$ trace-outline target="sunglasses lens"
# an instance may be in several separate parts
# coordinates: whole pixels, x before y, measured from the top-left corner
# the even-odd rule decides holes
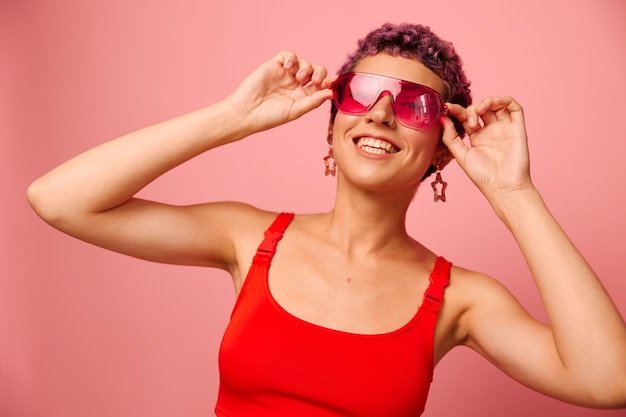
[[[341,112],[351,115],[364,115],[373,107],[378,100],[382,92],[389,91],[393,97],[393,108],[396,118],[401,124],[413,128],[426,128],[433,124],[443,112],[443,99],[433,90],[424,86],[393,78],[363,73],[346,73],[339,77],[333,86],[333,99],[336,106]]]
[[[397,117],[400,122],[411,127],[422,128],[432,125],[438,118],[442,110],[442,103],[434,92],[427,90],[416,85],[413,89],[405,85],[400,93],[395,99],[394,108]]]
[[[368,80],[354,73],[347,73],[337,80],[334,90],[334,98],[336,106],[344,113],[352,115],[360,115],[365,114],[377,99],[376,94],[377,86],[367,82]]]

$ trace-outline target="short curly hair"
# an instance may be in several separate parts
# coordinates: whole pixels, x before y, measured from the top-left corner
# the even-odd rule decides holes
[[[472,100],[469,81],[462,68],[462,60],[451,43],[438,37],[429,27],[417,24],[406,23],[398,24],[386,23],[372,31],[359,41],[357,50],[350,54],[337,73],[341,74],[352,71],[359,61],[366,56],[371,56],[383,52],[395,56],[418,60],[442,79],[445,87],[444,98],[447,102],[459,104],[465,107],[471,104]],[[464,136],[464,130],[461,124],[455,119],[451,118],[459,135]],[[331,123],[333,122],[338,110],[333,102],[331,106]],[[431,167],[425,177],[429,175],[435,170]]]

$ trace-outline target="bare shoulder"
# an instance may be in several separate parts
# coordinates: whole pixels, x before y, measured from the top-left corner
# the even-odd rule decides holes
[[[486,274],[461,267],[453,265],[450,274],[450,283],[446,289],[437,329],[437,340],[439,341],[437,349],[437,358],[440,359],[455,346],[471,344],[472,338],[475,334],[477,324],[483,320],[478,317],[486,311],[492,312],[504,308],[522,309],[517,301],[506,287],[494,278]]]
[[[261,209],[246,203],[236,202],[223,202],[219,203],[210,203],[199,207],[202,212],[201,216],[206,216],[207,221],[202,223],[219,229],[223,242],[228,243],[231,249],[224,257],[228,260],[223,267],[232,275],[235,285],[240,286],[258,246],[262,241],[264,233],[276,218],[279,213]]]
[[[450,345],[464,345],[479,353],[507,373],[514,373],[514,369],[524,362],[523,355],[536,349],[538,357],[548,352],[553,353],[552,337],[548,326],[531,316],[516,298],[501,282],[488,275],[456,267],[451,274],[451,283],[446,295],[445,315],[453,322],[453,341]]]
[[[449,290],[447,290],[446,297],[454,298],[455,304],[462,305],[464,310],[470,309],[477,304],[483,303],[487,299],[491,297],[500,297],[510,293],[498,280],[486,274],[461,267],[456,265],[451,268]]]

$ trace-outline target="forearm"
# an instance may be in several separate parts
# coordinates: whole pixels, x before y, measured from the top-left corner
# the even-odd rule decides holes
[[[205,108],[131,133],[91,149],[59,166],[37,180],[29,187],[28,194],[29,200],[39,215],[52,222],[60,216],[87,215],[100,213],[123,204],[144,187],[156,178],[178,165],[210,149],[239,139],[246,134],[242,126],[236,125],[236,116],[227,104],[220,102]]]
[[[553,334],[555,345],[565,369],[573,375],[587,377],[590,383],[612,383],[626,380],[626,329],[622,317],[593,271],[552,216],[538,192],[533,187],[499,200],[493,207],[514,236],[520,247],[535,280],[544,304]]]

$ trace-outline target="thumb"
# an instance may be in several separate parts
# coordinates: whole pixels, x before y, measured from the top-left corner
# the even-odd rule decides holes
[[[444,116],[440,118],[443,128],[442,140],[452,155],[459,165],[463,166],[469,147],[464,142],[462,138],[457,132],[453,122],[449,117]]]
[[[318,107],[326,101],[332,99],[332,90],[328,89],[319,90],[298,100],[294,103],[293,110],[293,115],[295,119]]]

